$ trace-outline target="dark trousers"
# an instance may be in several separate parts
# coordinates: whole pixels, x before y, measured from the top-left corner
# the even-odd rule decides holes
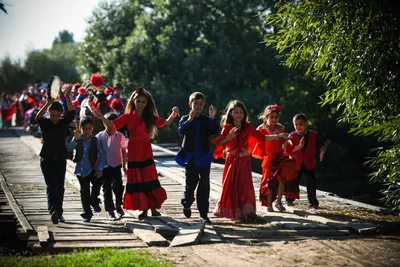
[[[115,167],[108,167],[103,169],[103,191],[104,203],[104,207],[106,211],[113,211],[117,207],[121,207],[122,203],[122,199],[124,187],[123,185],[121,171],[121,165]],[[114,192],[115,198],[115,206],[113,200],[112,192]]]
[[[198,167],[195,164],[194,159],[190,160],[185,169],[186,182],[185,189],[181,202],[184,208],[190,208],[194,201],[194,192],[197,186],[197,192],[196,196],[197,202],[197,207],[200,213],[200,217],[206,218],[208,217],[209,205],[210,183],[210,166]]]
[[[297,185],[297,189],[299,187],[300,181],[305,181],[306,183],[308,200],[310,205],[318,205],[319,203],[316,197],[316,182],[315,171],[314,169],[308,170],[306,169],[304,165],[302,165],[302,169],[298,172],[297,177],[293,182],[293,183]],[[294,199],[288,198],[285,199],[288,201],[294,201]]]
[[[46,189],[48,208],[49,213],[51,214],[55,211],[58,211],[59,215],[61,216],[63,212],[62,206],[63,204],[65,176],[66,170],[66,159],[54,160],[49,160],[41,158],[40,163],[41,168],[45,181],[46,185]]]
[[[87,177],[77,176],[78,179],[80,184],[80,189],[81,201],[85,216],[86,215],[92,216],[93,214],[90,206],[95,206],[99,205],[100,201],[99,197],[102,181],[101,183],[101,179],[96,178],[96,172],[93,170]],[[92,184],[92,186],[90,189],[90,184]]]

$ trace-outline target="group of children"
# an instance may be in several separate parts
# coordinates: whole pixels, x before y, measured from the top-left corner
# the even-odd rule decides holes
[[[296,131],[286,134],[284,126],[279,123],[280,106],[275,105],[267,106],[260,117],[264,122],[256,129],[248,120],[248,113],[244,104],[236,99],[228,103],[220,123],[222,130],[219,135],[210,141],[211,136],[218,134],[219,126],[216,119],[217,109],[210,105],[208,115],[202,114],[206,104],[204,95],[197,91],[189,96],[190,113],[181,117],[177,131],[183,138],[181,148],[176,156],[176,162],[185,168],[186,185],[181,202],[184,214],[187,218],[191,218],[191,207],[195,199],[194,192],[196,191],[197,208],[200,214],[200,223],[211,223],[209,218],[210,170],[213,158],[225,158],[225,166],[222,179],[222,193],[214,211],[214,215],[235,220],[251,220],[256,217],[256,207],[255,192],[252,180],[251,156],[262,160],[262,175],[259,197],[262,204],[270,212],[274,211],[272,204],[276,198],[275,207],[280,211],[285,211],[281,198],[286,194],[288,206],[299,197],[299,183],[301,178],[306,178],[308,198],[311,207],[317,208],[315,175],[316,153],[320,151],[320,162],[326,150],[323,141],[315,132],[307,129],[307,120],[304,114],[299,114],[294,117],[293,122]],[[74,162],[76,163],[75,173],[81,186],[82,217],[84,222],[90,222],[93,215],[92,208],[96,212],[101,211],[99,195],[102,186],[104,197],[104,207],[112,220],[122,217],[125,209],[142,211],[138,219],[145,219],[150,209],[151,216],[161,215],[158,210],[167,198],[166,192],[159,182],[150,141],[157,133],[157,129],[170,125],[179,114],[178,108],[174,106],[168,119],[160,118],[151,94],[143,88],[139,88],[134,91],[127,102],[124,114],[107,113],[103,115],[99,109],[92,108],[96,118],[102,120],[105,130],[93,136],[93,117],[82,117],[72,140],[66,145],[65,141],[67,125],[74,119],[74,109],[69,96],[71,85],[67,85],[64,94],[68,109],[68,114],[61,118],[63,108],[61,104],[50,99],[37,115],[37,120],[43,132],[43,145],[41,153],[41,166],[47,187],[48,208],[53,223],[63,222],[62,209],[67,150],[75,150]],[[129,133],[129,141],[117,130],[124,127]],[[127,178],[125,189],[122,182],[121,167]],[[212,154],[210,146],[211,141],[216,147]],[[44,118],[44,113],[49,110],[49,118]],[[114,205],[112,192],[116,201]]]

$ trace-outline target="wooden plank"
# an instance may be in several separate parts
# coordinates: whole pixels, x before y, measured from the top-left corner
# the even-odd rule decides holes
[[[145,223],[135,222],[126,222],[126,227],[130,230],[138,237],[149,246],[168,246],[169,242],[163,237],[160,234],[156,233],[151,225]]]
[[[26,218],[17,204],[13,195],[9,189],[9,188],[5,179],[3,171],[1,171],[0,179],[1,187],[6,196],[9,203],[16,217],[20,223],[26,233],[30,235],[35,233],[35,231]]]
[[[94,249],[107,247],[114,248],[144,248],[148,247],[142,242],[136,240],[130,241],[124,240],[120,242],[108,242],[110,241],[101,242],[97,241],[93,242],[62,242],[50,243],[48,247],[42,247],[37,243],[32,243],[28,244],[28,248],[32,250],[33,252],[38,253],[57,252],[55,253],[64,252],[72,252],[77,249]]]
[[[177,235],[175,236],[170,245],[170,247],[184,246],[193,245],[199,244],[200,241],[202,236],[202,231],[199,229],[181,229]]]
[[[170,226],[166,224],[160,220],[158,220],[155,218],[149,217],[144,220],[147,223],[152,225],[154,229],[155,232],[160,234],[165,237],[174,237],[177,233],[178,235],[179,230]]]
[[[352,230],[360,234],[371,234],[376,233],[377,229],[375,224],[366,222],[358,221],[352,221],[348,223],[348,227]]]
[[[40,246],[47,246],[49,241],[50,237],[47,226],[38,226],[37,231],[37,235],[39,240]]]
[[[350,232],[346,230],[316,230],[312,229],[302,230],[285,230],[265,229],[267,230],[245,231],[229,233],[221,233],[222,238],[229,239],[243,239],[262,238],[266,238],[287,237],[327,237],[346,236],[350,235]]]
[[[171,227],[177,229],[181,229],[190,228],[190,225],[176,220],[168,216],[157,216],[156,219],[161,221]]]

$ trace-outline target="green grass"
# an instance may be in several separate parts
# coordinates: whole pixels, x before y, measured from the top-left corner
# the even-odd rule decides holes
[[[102,248],[104,249],[80,251],[68,254],[50,255],[45,256],[23,257],[0,257],[0,266],[4,267],[11,266],[33,267],[51,266],[57,267],[66,266],[70,267],[75,266],[95,266],[97,267],[108,266],[112,267],[117,266],[128,266],[161,267],[170,267],[175,266],[170,261],[160,259],[157,255],[150,254],[148,251],[143,251],[123,249],[118,249]]]

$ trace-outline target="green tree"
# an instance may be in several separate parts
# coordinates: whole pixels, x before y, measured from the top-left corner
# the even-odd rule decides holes
[[[76,66],[77,58],[77,45],[73,40],[73,34],[65,30],[59,33],[59,36],[55,38],[51,49],[35,50],[28,52],[27,58],[25,62],[25,69],[28,73],[31,79],[39,79],[43,81],[48,81],[53,75],[59,76],[64,82],[76,82],[81,80]]]
[[[266,35],[267,42],[275,47],[284,57],[286,65],[290,67],[303,67],[312,75],[323,79],[328,82],[327,89],[322,98],[323,104],[336,104],[342,115],[339,121],[350,123],[352,127],[351,131],[358,135],[373,136],[378,140],[384,142],[383,146],[377,149],[377,154],[369,161],[376,170],[373,174],[373,180],[385,184],[385,190],[386,202],[392,204],[395,208],[400,208],[400,104],[400,72],[399,64],[400,58],[399,40],[400,32],[400,6],[398,2],[389,0],[376,1],[372,0],[359,1],[355,0],[313,0],[291,1],[278,4],[279,12],[268,17],[269,25],[273,27],[273,31]]]
[[[28,79],[28,73],[24,69],[20,61],[14,62],[7,56],[1,60],[0,65],[0,91],[9,94],[16,92],[20,92],[26,86]]]

